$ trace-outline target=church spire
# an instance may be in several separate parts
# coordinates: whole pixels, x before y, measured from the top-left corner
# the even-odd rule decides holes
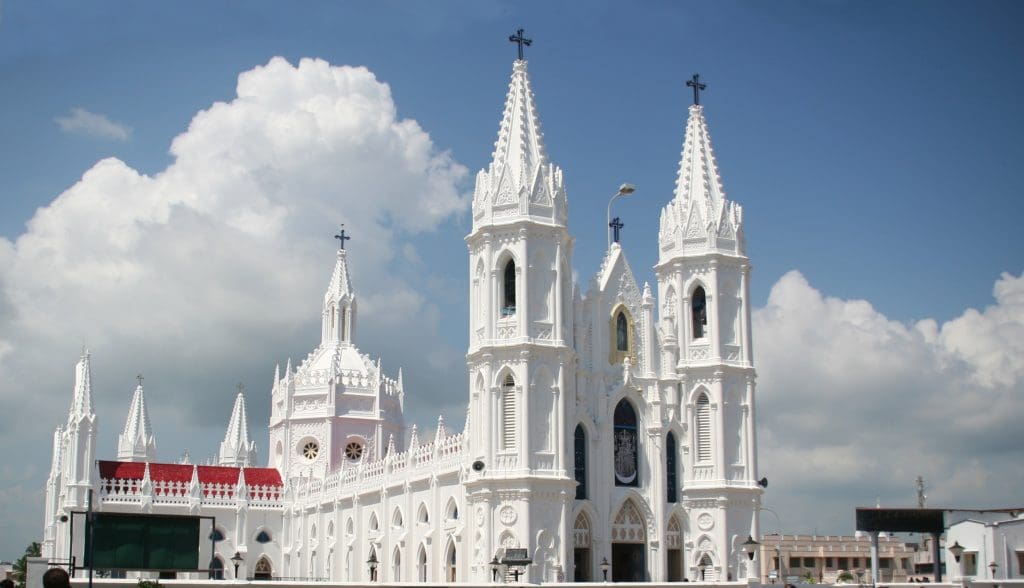
[[[550,162],[545,149],[538,113],[525,60],[515,60],[498,135],[490,166],[478,174],[473,203],[474,229],[500,216],[501,221],[514,221],[523,215],[560,224],[566,224],[567,206],[561,169]]]
[[[73,398],[69,416],[69,421],[75,421],[83,417],[94,417],[94,412],[91,391],[91,371],[90,354],[87,349],[83,349],[83,352],[76,366],[75,375],[75,384],[73,394]]]
[[[250,440],[249,436],[244,391],[244,387],[240,384],[224,439],[220,445],[218,464],[222,466],[245,467],[252,467],[256,461],[256,455],[255,442]]]
[[[340,245],[336,255],[336,263],[324,296],[324,301],[322,319],[322,344],[328,344],[342,342],[351,343],[354,336],[354,326],[356,310],[355,294],[352,285],[347,259],[347,252],[344,248],[345,241],[351,238],[342,229],[341,234],[334,236],[339,239]]]
[[[118,444],[117,459],[121,461],[152,461],[155,457],[155,440],[146,408],[141,375],[138,385],[133,394],[124,430],[118,437]]]
[[[703,105],[694,104],[689,107],[689,114],[678,172],[674,197],[662,212],[659,239],[662,262],[683,250],[702,252],[708,250],[716,250],[743,255],[744,246],[742,238],[742,208],[737,204],[727,200],[711,141]],[[704,84],[694,85],[695,101],[698,91],[704,88]]]

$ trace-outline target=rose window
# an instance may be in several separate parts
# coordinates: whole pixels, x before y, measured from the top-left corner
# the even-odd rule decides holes
[[[357,460],[361,458],[363,451],[363,446],[358,442],[351,442],[346,445],[345,450],[345,455],[348,459],[353,460]]]
[[[319,447],[318,443],[314,441],[308,441],[303,445],[302,450],[302,456],[311,461],[315,459],[318,455]]]

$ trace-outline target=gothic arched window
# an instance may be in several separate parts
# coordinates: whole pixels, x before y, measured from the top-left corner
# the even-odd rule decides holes
[[[620,311],[617,316],[616,321],[616,350],[623,352],[629,352],[629,336],[628,321],[624,311]]]
[[[510,316],[515,314],[516,310],[516,269],[514,261],[510,259],[505,266],[503,274],[503,299],[501,311],[501,317]]]
[[[273,575],[272,568],[269,559],[264,556],[258,560],[254,569],[254,580],[271,580]]]
[[[674,503],[678,501],[677,476],[677,454],[676,439],[673,432],[668,432],[666,439],[666,500],[670,503]]]
[[[617,405],[614,412],[614,460],[615,484],[619,486],[638,486],[638,432],[636,412],[632,406],[627,400],[623,399]]]
[[[702,338],[705,336],[707,321],[707,312],[706,295],[703,287],[699,287],[695,289],[691,298],[692,321],[693,329],[693,339]]]
[[[698,462],[711,461],[711,425],[710,404],[707,394],[701,393],[696,400],[695,407],[696,456]]]
[[[507,374],[503,383],[501,395],[501,416],[502,420],[501,437],[501,448],[504,450],[511,450],[515,448],[516,434],[516,409],[515,380],[511,374]]]
[[[586,470],[586,433],[582,424],[578,424],[575,430],[574,437],[574,479],[578,484],[576,488],[576,499],[587,499]]]

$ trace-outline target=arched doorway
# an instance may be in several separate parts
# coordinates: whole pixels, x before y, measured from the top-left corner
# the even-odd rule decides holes
[[[584,512],[580,512],[575,521],[573,533],[573,541],[574,581],[581,582],[592,580],[592,561],[591,554],[592,536],[590,520]]]
[[[428,570],[427,555],[425,547],[421,545],[419,551],[417,561],[417,567],[418,577],[420,582],[428,582]]]
[[[682,531],[679,519],[676,515],[672,515],[666,528],[667,572],[666,577],[668,581],[673,582],[682,581],[684,577],[682,549]]]
[[[704,581],[713,582],[717,580],[717,574],[711,557],[706,552],[698,559],[698,576],[697,581]]]
[[[224,574],[224,563],[220,556],[215,556],[210,563],[210,570],[209,575],[210,579],[221,580],[225,579]]]
[[[272,568],[269,560],[264,556],[257,561],[253,576],[254,580],[271,580],[273,577]]]
[[[457,582],[457,550],[454,541],[449,543],[447,554],[445,558],[446,566],[446,579],[450,582]]]
[[[399,582],[402,580],[401,575],[401,548],[396,546],[393,553],[392,562],[391,578],[390,581]]]
[[[633,499],[626,499],[613,521],[611,534],[612,546],[612,581],[645,581],[647,576],[646,569],[646,528],[644,519]]]

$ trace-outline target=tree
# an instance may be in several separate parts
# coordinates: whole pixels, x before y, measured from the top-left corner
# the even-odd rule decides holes
[[[25,550],[23,555],[18,559],[13,568],[18,588],[26,588],[27,559],[30,557],[37,557],[41,555],[41,546],[39,542],[32,542]]]

